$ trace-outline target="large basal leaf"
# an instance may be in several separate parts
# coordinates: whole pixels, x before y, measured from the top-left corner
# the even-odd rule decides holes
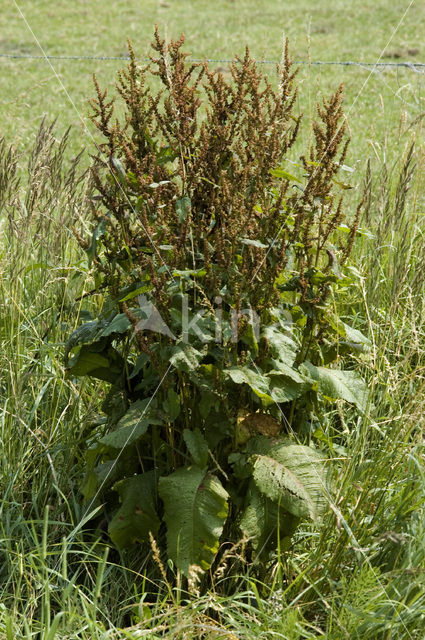
[[[289,513],[273,502],[260,492],[253,481],[251,481],[246,496],[245,507],[239,525],[242,532],[246,537],[250,539],[254,549],[261,550],[276,546],[277,538],[278,533],[280,539],[292,536],[299,524],[300,518]]]
[[[318,390],[324,396],[331,399],[343,399],[355,405],[360,410],[365,412],[368,400],[368,389],[366,384],[357,372],[344,370],[332,369],[316,366],[309,362],[304,362],[302,367],[310,376],[314,380],[318,382]]]
[[[322,455],[310,447],[289,443],[285,441],[269,449],[268,455],[257,455],[253,467],[253,477],[257,487],[265,496],[293,515],[299,517],[309,518],[316,520],[323,511],[326,505],[326,474]]]
[[[155,509],[157,485],[157,474],[152,470],[141,475],[125,478],[114,486],[120,497],[121,505],[109,524],[108,531],[113,542],[119,547],[126,547],[137,541],[143,542],[149,540],[149,533],[156,535],[161,524]]]
[[[228,495],[217,478],[198,467],[181,467],[170,475],[159,480],[159,494],[164,503],[164,517],[167,527],[167,544],[169,556],[184,575],[188,576],[191,565],[197,565],[206,571],[210,566],[219,548],[219,541],[228,512]]]
[[[154,405],[150,398],[139,400],[133,403],[124,415],[119,421],[115,430],[107,434],[100,439],[100,443],[106,446],[116,449],[120,449],[129,445],[145,434],[149,425],[154,424],[158,425],[163,424],[161,420],[155,417],[153,411]]]

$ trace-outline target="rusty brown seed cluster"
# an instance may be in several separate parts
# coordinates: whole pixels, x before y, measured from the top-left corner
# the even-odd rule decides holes
[[[97,96],[92,102],[93,121],[105,139],[94,162],[93,176],[102,204],[94,203],[94,218],[107,221],[104,243],[107,260],[97,262],[113,290],[128,282],[128,273],[135,280],[149,274],[156,303],[163,311],[167,309],[166,287],[170,271],[203,268],[207,271],[202,281],[204,297],[211,301],[227,286],[227,302],[239,308],[247,302],[259,310],[275,305],[277,294],[276,279],[286,266],[290,251],[295,259],[293,269],[298,272],[302,299],[317,304],[326,294],[326,288],[317,287],[312,298],[308,275],[313,266],[327,272],[333,267],[326,244],[345,217],[341,197],[336,197],[334,181],[347,152],[341,88],[318,108],[312,146],[301,159],[305,183],[302,188],[293,189],[289,180],[274,178],[270,171],[281,165],[297,139],[301,117],[293,114],[297,93],[294,83],[296,75],[286,46],[282,63],[278,68],[279,83],[276,89],[260,73],[248,50],[231,65],[229,77],[210,69],[206,63],[191,64],[182,50],[184,38],[168,43],[156,31],[152,46],[154,54],[149,65],[139,66],[130,43],[130,65],[118,74],[117,91],[124,104],[124,121],[114,117],[115,101],[110,100],[95,80]],[[345,245],[340,247],[338,259],[342,264],[350,253],[360,214],[359,207]],[[184,216],[180,215],[176,204],[183,198],[188,198]],[[159,90],[152,90],[152,77],[161,84]],[[105,152],[110,166],[105,167]]]

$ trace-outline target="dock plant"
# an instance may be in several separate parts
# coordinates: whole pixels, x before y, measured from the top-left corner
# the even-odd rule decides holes
[[[88,434],[83,492],[88,504],[102,504],[111,542],[119,547],[157,543],[186,578],[209,570],[220,558],[224,544],[246,539],[251,557],[262,563],[270,551],[286,548],[302,519],[319,523],[332,495],[330,451],[320,438],[323,411],[338,399],[340,412],[350,405],[360,412],[367,411],[367,388],[355,368],[355,354],[367,351],[369,340],[335,314],[334,299],[345,295],[353,283],[349,260],[358,229],[362,203],[353,211],[345,207],[343,197],[350,168],[345,165],[348,142],[342,106],[342,86],[318,106],[311,144],[300,154],[298,141],[302,118],[297,112],[296,74],[286,45],[275,84],[264,77],[248,51],[225,70],[213,70],[206,62],[196,63],[183,51],[184,37],[167,43],[156,30],[150,62],[140,65],[130,43],[128,66],[117,75],[116,94],[111,100],[95,79],[96,96],[92,101],[92,119],[101,137],[93,161],[92,237],[77,232],[91,267],[94,288],[82,294],[103,302],[98,316],[75,330],[67,343],[68,377],[88,376],[108,383],[100,417]]]

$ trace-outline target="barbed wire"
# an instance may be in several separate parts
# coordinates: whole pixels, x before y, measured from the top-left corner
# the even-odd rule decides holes
[[[413,71],[417,73],[425,73],[425,63],[419,62],[404,61],[394,62],[378,62],[378,63],[354,61],[324,61],[320,60],[314,61],[298,60],[294,60],[294,64],[298,65],[313,66],[353,66],[363,68],[405,68]],[[0,58],[19,59],[65,60],[70,61],[83,61],[87,60],[100,61],[130,61],[129,56],[108,56],[86,55],[50,55],[46,56],[31,54],[7,53],[0,53]],[[232,59],[196,58],[190,58],[190,61],[196,63],[203,62],[221,64],[230,64],[234,62],[239,62],[237,58]],[[271,65],[277,65],[279,61],[273,60],[256,60],[256,64]],[[144,62],[149,62],[151,58],[141,58],[137,61]]]

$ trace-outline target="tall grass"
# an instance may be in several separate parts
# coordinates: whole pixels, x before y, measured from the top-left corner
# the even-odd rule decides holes
[[[370,409],[361,419],[352,417],[346,405],[329,411],[323,435],[336,480],[328,514],[320,530],[304,526],[290,550],[278,554],[261,582],[246,564],[241,549],[233,550],[215,577],[216,589],[199,597],[171,590],[167,584],[145,575],[143,555],[131,559],[107,547],[102,531],[92,531],[79,495],[82,447],[86,427],[97,411],[100,388],[76,387],[64,376],[62,344],[82,313],[90,313],[91,297],[80,298],[91,287],[92,276],[72,234],[73,225],[84,223],[90,184],[77,159],[67,160],[66,138],[56,140],[54,126],[42,123],[28,161],[0,143],[0,192],[1,218],[0,293],[3,310],[0,319],[1,412],[0,525],[0,638],[80,639],[131,638],[325,638],[422,639],[425,626],[425,476],[422,432],[425,412],[424,205],[420,181],[424,155],[408,146],[397,167],[369,167],[366,178],[369,190],[368,207],[363,226],[370,229],[357,241],[353,284],[339,313],[370,335],[372,350],[359,356],[359,364],[372,389]]]

